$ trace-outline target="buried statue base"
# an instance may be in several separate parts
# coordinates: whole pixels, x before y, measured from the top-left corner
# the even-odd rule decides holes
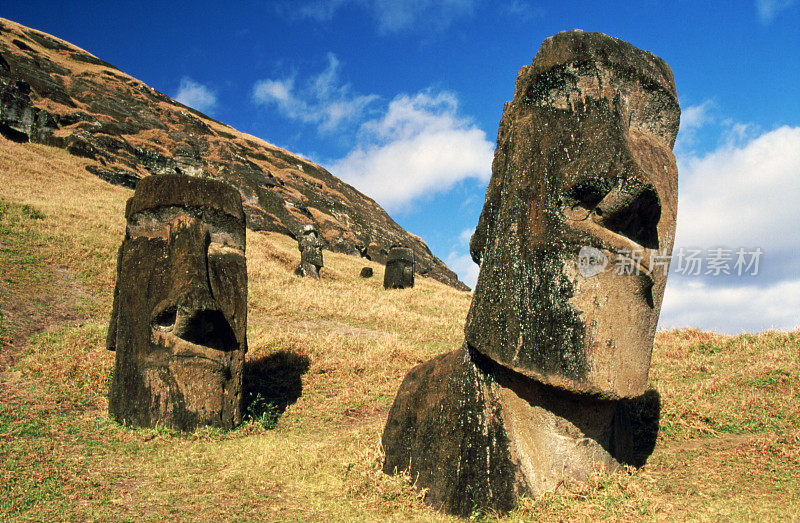
[[[500,366],[466,345],[460,349],[437,357],[412,369],[403,381],[390,412],[382,438],[385,454],[384,473],[408,471],[418,488],[428,489],[425,501],[438,510],[468,517],[477,506],[503,512],[513,509],[519,497],[525,495],[535,498],[564,482],[584,481],[599,470],[614,471],[625,465],[642,466],[653,449],[657,437],[660,402],[657,392],[651,389],[639,398],[624,400],[599,400],[555,389]]]

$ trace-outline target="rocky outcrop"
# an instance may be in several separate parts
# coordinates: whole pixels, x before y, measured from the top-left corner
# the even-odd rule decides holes
[[[519,70],[514,99],[505,105],[485,204],[469,247],[481,269],[465,328],[463,348],[420,365],[407,374],[392,407],[383,436],[384,472],[408,471],[418,487],[428,490],[426,499],[437,508],[465,517],[478,507],[507,512],[521,493],[535,498],[567,481],[585,481],[591,474],[644,463],[655,445],[660,407],[658,393],[646,388],[653,342],[673,244],[677,205],[677,166],[672,152],[680,114],[672,73],[664,61],[613,37],[575,30],[546,39],[531,64]]]
[[[64,148],[73,154],[96,161],[89,171],[109,182],[133,188],[139,179],[154,174],[185,174],[221,179],[236,186],[242,196],[249,229],[275,231],[297,238],[304,225],[312,224],[319,230],[326,248],[384,263],[391,245],[402,244],[412,248],[417,260],[417,272],[461,289],[467,289],[439,258],[434,256],[425,243],[396,224],[377,203],[312,162],[225,125],[175,101],[77,47],[49,35],[0,18],[0,136],[20,142],[30,141]]]

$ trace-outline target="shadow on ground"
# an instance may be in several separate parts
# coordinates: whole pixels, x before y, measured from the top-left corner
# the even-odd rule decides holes
[[[243,405],[244,419],[258,422],[266,428],[272,428],[289,405],[294,404],[302,394],[302,383],[301,376],[309,370],[310,361],[308,357],[292,351],[280,351],[245,363],[243,381]]]

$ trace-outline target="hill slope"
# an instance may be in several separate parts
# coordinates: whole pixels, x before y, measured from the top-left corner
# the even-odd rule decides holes
[[[162,173],[183,173],[221,178],[235,185],[242,194],[250,230],[279,232],[294,238],[304,224],[316,223],[330,250],[385,263],[389,246],[400,243],[414,249],[418,274],[428,276],[462,290],[468,289],[443,262],[433,255],[425,243],[396,224],[378,204],[312,162],[225,125],[175,101],[85,51],[60,39],[0,18],[0,134],[11,141],[30,141],[64,148],[71,154],[91,160],[84,168],[108,182],[132,188],[140,177]]]
[[[247,381],[267,409],[250,402],[251,421],[228,433],[205,429],[186,436],[162,430],[124,428],[108,419],[107,392],[114,354],[104,348],[114,282],[116,253],[124,233],[123,209],[130,190],[107,184],[84,169],[94,162],[42,144],[17,144],[0,138],[0,356],[15,356],[11,367],[0,357],[0,520],[392,520],[452,520],[428,509],[406,479],[381,473],[380,434],[402,377],[416,364],[458,347],[463,342],[463,326],[471,295],[424,277],[414,289],[383,291],[381,265],[335,252],[326,257],[327,268],[318,282],[291,274],[300,257],[293,240],[278,233],[248,231],[247,262],[249,275]],[[537,501],[524,499],[507,520],[788,520],[800,513],[800,332],[769,332],[731,337],[684,329],[657,333],[650,382],[662,395],[661,428],[655,452],[643,469],[595,479],[587,486],[567,485]],[[375,277],[364,280],[357,275],[362,264],[375,268]],[[72,194],[93,194],[92,200],[77,200]]]

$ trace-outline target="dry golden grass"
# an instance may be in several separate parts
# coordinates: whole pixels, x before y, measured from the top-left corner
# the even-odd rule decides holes
[[[299,381],[302,390],[269,431],[255,421],[227,433],[205,428],[191,435],[121,427],[107,418],[106,390],[114,355],[104,348],[117,249],[124,230],[123,205],[131,191],[110,185],[84,171],[90,161],[74,158],[61,149],[0,141],[0,200],[6,202],[0,215],[0,273],[0,298],[32,298],[49,292],[51,301],[80,296],[67,304],[78,312],[48,324],[30,339],[14,366],[0,377],[0,519],[387,519],[450,520],[428,509],[406,478],[385,476],[380,470],[380,433],[398,385],[412,365],[459,346],[470,295],[421,277],[413,290],[385,292],[382,288],[383,265],[327,252],[321,281],[296,278],[292,272],[300,257],[294,240],[275,234],[248,232],[249,316],[249,361],[265,365],[288,381]],[[580,520],[611,519],[788,519],[800,510],[800,334],[775,332],[731,337],[689,330],[658,333],[651,377],[662,396],[662,429],[654,455],[642,470],[595,479],[587,485],[567,485],[540,500],[524,500],[507,519]],[[371,280],[358,277],[361,266],[372,266],[376,274]],[[47,316],[49,309],[32,307],[30,315]],[[5,326],[17,328],[6,313]],[[492,519],[493,515],[476,513],[474,517]],[[29,218],[35,210],[45,218]]]

